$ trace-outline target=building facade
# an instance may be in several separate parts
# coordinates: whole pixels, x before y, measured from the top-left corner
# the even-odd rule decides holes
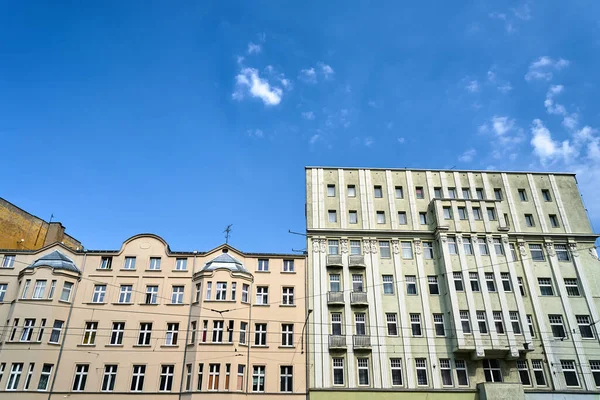
[[[58,243],[35,251],[4,251],[0,257],[0,317],[4,323],[0,340],[0,397],[19,399],[45,399],[49,398],[92,399],[120,398],[125,394],[137,394],[142,398],[179,399],[231,399],[255,396],[262,398],[306,397],[305,362],[302,337],[305,320],[305,260],[304,255],[243,253],[226,244],[207,252],[173,252],[162,238],[145,233],[126,240],[118,251],[76,251]]]
[[[466,171],[400,170],[307,167],[306,171],[307,269],[309,309],[309,389],[311,399],[350,399],[365,396],[388,399],[397,394],[419,398],[509,398],[547,399],[559,393],[564,398],[599,397],[600,379],[600,348],[596,327],[600,294],[600,267],[594,243],[598,236],[593,233],[573,174]]]

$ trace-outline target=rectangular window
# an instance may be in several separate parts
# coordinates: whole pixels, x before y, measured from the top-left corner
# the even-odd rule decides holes
[[[387,332],[388,336],[398,336],[397,315],[394,313],[386,313],[387,328]]]
[[[59,320],[55,320],[54,322],[49,341],[49,343],[58,344],[60,339],[61,334],[63,325],[64,325],[64,321]]]
[[[461,310],[459,313],[461,322],[461,326],[464,334],[469,334],[471,333],[471,328],[469,314],[467,310]]]
[[[184,288],[184,286],[174,286],[173,285],[172,290],[171,304],[183,304]]]
[[[186,378],[185,391],[191,391],[192,377],[192,364],[186,364]]]
[[[282,290],[282,304],[285,305],[294,305],[294,288],[292,287],[283,287]]]
[[[169,346],[173,346],[177,345],[178,333],[179,327],[179,323],[167,323],[167,329],[165,339],[165,345]]]
[[[269,270],[269,260],[267,259],[259,259],[258,262],[258,269],[256,270],[260,271],[265,272]]]
[[[437,276],[428,276],[428,283],[429,291],[431,295],[439,295],[439,288]]]
[[[212,294],[212,282],[208,281],[206,285],[206,300],[211,300]]]
[[[131,303],[132,291],[132,285],[121,285],[120,288],[119,300],[117,301],[120,303]]]
[[[219,388],[220,365],[221,364],[209,364],[209,371],[208,388],[206,388],[210,391],[217,391]]]
[[[497,217],[496,218],[496,213],[494,208],[487,208],[487,212],[488,218],[490,221],[495,221]]]
[[[334,357],[332,360],[333,368],[333,384],[336,385],[344,385],[345,380],[344,377],[345,376],[344,369],[344,358],[338,358]]]
[[[242,303],[248,303],[249,301],[249,285],[247,284],[242,284],[242,295],[241,299]]]
[[[592,329],[591,325],[591,321],[589,315],[576,315],[576,321],[578,325],[581,336],[584,339],[593,339],[595,336]]]
[[[330,290],[332,292],[339,292],[341,291],[340,280],[340,274],[329,274],[329,278]]]
[[[89,321],[85,323],[85,325],[84,334],[82,344],[85,345],[91,345],[95,344],[95,339],[97,331],[98,326],[98,322],[93,322]]]
[[[467,237],[464,237],[463,240],[463,248],[466,255],[473,255],[473,250],[472,245],[471,238]]]
[[[189,344],[195,344],[196,340],[197,328],[197,321],[191,321],[190,324],[190,335]]]
[[[280,366],[280,392],[293,392],[293,366]]]
[[[393,295],[394,293],[393,276],[391,275],[383,275],[382,277],[384,294]]]
[[[69,302],[70,301],[70,297],[72,290],[73,287],[73,283],[69,282],[64,282],[63,287],[61,294],[60,300],[65,302]]]
[[[236,282],[232,282],[231,285],[231,300],[233,301],[237,300],[236,299],[237,283]],[[285,270],[284,272],[286,272]]]
[[[31,341],[35,324],[36,319],[25,319],[23,328],[20,339],[21,342],[27,342]]]
[[[455,255],[457,254],[457,250],[456,241],[454,237],[448,237],[447,241],[448,247],[448,251],[450,255]]]
[[[439,313],[434,313],[433,316],[434,325],[435,333],[436,336],[445,336],[445,329],[443,317],[443,314]]]
[[[458,207],[458,211],[459,219],[462,220],[467,220],[468,217],[467,216],[466,208],[464,207]]]
[[[382,191],[382,187],[380,186],[374,186],[374,197],[377,198],[382,198],[383,196]]]
[[[546,189],[542,189],[542,196],[545,202],[551,202],[552,200],[550,193],[550,191]]]
[[[443,207],[443,213],[444,219],[448,220],[452,219],[451,207]]]
[[[331,319],[332,335],[333,335],[337,336],[342,335],[342,314],[340,313],[331,313]]]
[[[53,367],[53,364],[43,364],[42,370],[40,376],[40,378],[37,389],[39,391],[46,391],[48,388],[48,386]]]
[[[521,324],[520,321],[518,312],[514,311],[509,311],[509,316],[511,321],[512,329],[514,333],[519,335],[522,334]]]
[[[500,365],[499,361],[495,359],[484,359],[483,362],[484,373],[486,382],[502,382],[502,377]]]
[[[159,257],[151,257],[150,260],[149,269],[152,270],[160,270],[161,262],[161,258]]]
[[[3,302],[4,300],[8,285],[6,284],[0,284],[0,302]]]
[[[549,317],[549,321],[553,335],[553,337],[558,338],[564,338],[566,337],[564,324],[563,323],[562,315],[555,314],[551,314],[547,317]]]
[[[242,391],[244,386],[245,376],[245,365],[242,365],[238,364],[237,384],[237,389],[238,391]]]
[[[159,391],[163,392],[167,392],[172,390],[173,381],[174,377],[174,365],[161,365],[161,371],[159,385]]]
[[[524,189],[518,189],[518,194],[521,201],[525,202],[527,201],[527,197],[526,190]]]
[[[47,280],[36,280],[34,288],[34,290],[32,298],[35,299],[42,299],[43,297],[46,285]]]
[[[133,365],[132,381],[130,387],[131,391],[135,392],[139,392],[143,390],[146,366],[144,365]]]
[[[335,185],[331,184],[328,184],[327,187],[327,196],[330,197],[335,197],[336,194]]]
[[[581,295],[580,294],[578,283],[578,279],[576,278],[564,278],[564,281],[566,289],[568,296],[572,296],[576,297]]]
[[[493,311],[493,315],[494,323],[496,330],[497,334],[503,334],[505,333],[502,315],[503,314],[499,311]]]
[[[405,211],[399,211],[398,214],[398,221],[399,225],[407,225],[407,215]]]
[[[294,261],[293,259],[289,259],[287,260],[283,260],[283,272],[294,272],[295,270],[294,265]]]
[[[403,241],[401,242],[402,254],[402,258],[405,259],[412,259],[413,257],[412,247],[412,243],[407,241]]]
[[[485,311],[476,311],[476,314],[479,332],[482,334],[487,334],[488,332],[487,322],[486,317]]]
[[[532,338],[536,337],[535,336],[535,332],[533,320],[532,315],[528,315],[530,314],[526,315],[528,326]]]
[[[352,274],[352,288],[353,292],[363,292],[363,276],[360,274]]]
[[[356,224],[358,223],[358,219],[357,212],[356,210],[350,210],[349,213],[348,219],[350,224]]]
[[[95,285],[93,294],[92,303],[104,303],[106,291],[106,285]]]
[[[248,323],[244,321],[241,321],[240,324],[240,330],[239,343],[242,344],[246,344],[247,330]]]
[[[264,392],[265,388],[265,366],[254,366],[253,369],[253,378],[252,391],[255,392]]]
[[[489,273],[487,272],[485,273],[485,277],[487,288],[487,290],[490,292],[495,292],[496,290],[495,284],[494,277],[493,273]]]
[[[294,325],[292,324],[282,324],[282,341],[281,345],[284,346],[292,346],[294,345],[293,334],[293,329]]]
[[[496,200],[501,201],[502,199],[502,190],[499,188],[494,188],[494,195]]]
[[[420,224],[422,225],[426,225],[427,223],[427,213],[425,212],[419,212],[419,216]]]
[[[328,240],[328,254],[331,255],[338,255],[339,253],[339,241],[337,240]]]
[[[114,390],[118,365],[105,365],[103,378],[101,390],[105,392],[110,392]]]
[[[479,251],[481,255],[489,255],[489,248],[488,248],[486,240],[483,238],[479,238],[477,239],[478,243]]]
[[[571,360],[560,360],[561,364],[561,368],[564,376],[565,383],[567,387],[580,387],[577,374],[575,367],[575,362]]]
[[[401,186],[396,186],[395,189],[395,196],[397,199],[401,199],[404,198],[403,189],[403,187]]]
[[[42,318],[41,320],[40,327],[38,331],[37,338],[36,340],[38,343],[42,341],[42,339],[44,331],[46,324],[46,318]]]
[[[258,323],[256,324],[255,325],[255,343],[253,343],[257,346],[266,346],[267,342],[266,340],[267,338],[267,324],[265,323]]]
[[[2,268],[13,268],[15,261],[16,256],[14,255],[5,255],[3,259],[2,266]]]
[[[547,385],[544,372],[542,360],[532,360],[532,367],[537,386],[545,386]]]
[[[384,224],[385,222],[385,212],[383,211],[377,211],[376,214],[377,224]]]
[[[360,240],[350,240],[350,254],[353,255],[361,255],[362,253]]]
[[[259,305],[267,305],[268,303],[268,287],[264,286],[259,286],[257,287],[256,298],[256,303]]]
[[[17,390],[20,378],[23,368],[23,363],[13,363],[11,367],[11,371],[9,377],[6,388],[7,391],[15,391]]]
[[[504,249],[502,243],[500,239],[494,238],[493,240],[495,253],[499,256],[503,256],[504,254]]]
[[[99,268],[100,269],[104,269],[108,270],[112,269],[112,257],[101,257],[101,262]]]
[[[405,278],[407,290],[407,294],[410,295],[417,295],[418,293],[417,291],[416,276],[408,275],[406,275]]]
[[[519,288],[519,289],[521,296],[525,297],[526,295],[525,289],[522,277],[517,277]]]
[[[557,228],[560,226],[559,221],[557,215],[553,214],[550,214],[549,216],[549,220],[552,228]]]
[[[35,364],[30,362],[24,385],[23,390],[28,390],[30,385],[33,374],[34,366]]]
[[[328,210],[328,221],[331,223],[336,223],[337,221],[337,214],[336,210]]]
[[[395,386],[402,386],[403,384],[402,367],[402,359],[400,358],[391,358],[390,360],[390,364],[392,379],[392,385]]]
[[[223,343],[223,341],[224,321],[213,321],[212,339],[212,343]]]
[[[555,247],[556,254],[558,261],[562,261],[566,262],[570,261],[569,251],[568,250],[566,245],[564,244],[557,244],[553,247]]]
[[[440,373],[443,387],[444,386],[453,386],[452,371],[450,363],[450,359],[439,359]]]
[[[370,384],[369,379],[369,359],[367,358],[359,358],[357,359],[358,369],[358,385],[361,386],[367,386]]]
[[[540,294],[543,296],[553,296],[554,294],[553,289],[552,282],[551,278],[538,278],[538,282],[540,290]]]
[[[225,301],[227,296],[226,297],[227,291],[227,283],[225,282],[217,282],[216,289],[216,300]]]
[[[123,269],[130,270],[134,270],[135,268],[136,261],[136,257],[125,257],[125,260]]]
[[[544,261],[544,255],[543,251],[542,246],[541,244],[529,244],[530,254],[531,252],[531,257],[533,261]]]
[[[482,220],[482,216],[480,207],[474,207],[472,208],[474,219],[475,220]]]
[[[424,194],[423,187],[418,186],[415,188],[416,198],[418,199],[422,199],[424,198]]]
[[[510,274],[507,272],[502,272],[501,275],[501,279],[504,291],[506,292],[510,292],[512,291],[512,287],[510,278]]]
[[[592,373],[596,387],[600,386],[600,361],[594,361],[590,360],[589,362]]]
[[[366,334],[366,322],[365,313],[357,313],[359,312],[355,313],[355,325],[356,335],[363,336],[367,335]]]
[[[531,386],[531,380],[530,378],[529,371],[526,360],[517,360],[516,365],[517,363],[517,368],[520,378],[521,383],[525,386]]]
[[[434,257],[434,255],[433,242],[429,242],[425,241],[423,243],[423,251],[424,259],[433,259]]]
[[[450,188],[448,188],[448,194],[449,198],[454,199],[456,199],[457,198],[456,189],[452,187]]]
[[[110,345],[122,345],[123,343],[124,331],[125,326],[125,322],[113,322],[112,327],[112,329],[110,339]]]
[[[470,189],[468,188],[462,188],[462,193],[463,199],[470,199],[471,197]]]
[[[187,270],[187,258],[177,258],[176,261],[176,268],[174,268],[178,271],[183,271]]]
[[[89,370],[89,365],[85,364],[77,364],[76,366],[75,375],[72,388],[73,391],[84,391],[86,383]]]
[[[426,386],[428,385],[428,381],[426,363],[426,359],[424,358],[416,358],[415,360],[415,364],[417,375],[417,385],[420,386]]]
[[[455,289],[457,291],[464,291],[464,287],[463,283],[462,274],[461,272],[453,272],[453,277]]]
[[[533,227],[535,226],[534,219],[533,215],[531,214],[525,214],[525,218],[526,226],[529,227]]]
[[[412,313],[410,315],[411,327],[412,335],[416,337],[418,337],[422,336],[421,322],[420,315],[421,314]]]
[[[390,246],[390,242],[388,241],[379,241],[379,245],[381,258],[391,258]]]
[[[157,304],[158,294],[158,286],[154,285],[147,285],[146,288],[145,300],[145,304]]]
[[[435,187],[434,190],[434,196],[432,196],[436,199],[441,199],[442,197],[442,192],[440,187]]]
[[[355,185],[348,185],[347,188],[347,196],[350,197],[356,197],[356,189]]]
[[[468,374],[465,360],[455,360],[455,362],[458,384],[460,386],[468,386],[469,384],[468,378]]]
[[[140,323],[140,328],[138,338],[138,343],[136,343],[140,346],[149,346],[151,341],[152,325],[152,323],[151,323],[145,322],[147,323]]]

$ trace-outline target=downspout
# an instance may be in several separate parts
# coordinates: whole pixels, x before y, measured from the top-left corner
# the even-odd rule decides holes
[[[253,332],[251,327],[252,325],[252,312],[253,298],[252,294],[254,293],[254,277],[252,274],[252,281],[250,285],[250,289],[248,294],[249,298],[249,318],[247,330],[247,339],[246,337],[247,349],[246,382],[246,388],[245,392],[246,398],[248,395],[248,384],[251,376],[250,373],[250,362],[251,340],[252,337],[251,332]]]
[[[308,322],[309,315],[313,311],[309,309],[309,286],[307,278],[308,260],[308,250],[305,259],[304,272],[305,294],[305,309],[307,313],[306,328],[306,344],[305,367],[305,382],[306,400],[309,400],[309,386],[310,388],[309,378],[310,374],[309,373],[310,363],[309,365],[310,357],[310,346],[309,341],[310,335],[309,333],[310,329],[310,325]],[[308,238],[307,240],[307,250],[308,248]]]
[[[184,349],[182,365],[180,384],[178,399],[181,400],[182,396],[183,383],[186,372],[186,360],[188,345],[191,315],[192,311],[192,307],[195,293],[193,285],[193,277],[195,273],[196,267],[196,260],[198,252],[195,249],[192,269],[192,284],[190,292],[190,302],[189,307],[185,340],[184,344]],[[193,365],[192,370],[193,372]]]
[[[56,366],[54,374],[48,395],[48,400],[50,400],[53,393],[54,388],[59,369],[65,342],[66,341],[69,325],[70,320],[76,297],[78,286],[81,281],[82,277],[80,276],[77,281],[77,285],[75,285],[74,292],[72,293],[72,297],[66,322],[58,356],[57,359]],[[85,251],[82,265],[81,274],[83,275],[85,269],[85,265],[87,257],[87,251]]]

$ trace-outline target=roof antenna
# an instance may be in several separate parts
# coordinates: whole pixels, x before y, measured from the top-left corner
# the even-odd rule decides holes
[[[230,235],[232,229],[230,228],[234,225],[233,224],[229,224],[225,230],[222,232],[225,233],[226,243],[227,245]]]

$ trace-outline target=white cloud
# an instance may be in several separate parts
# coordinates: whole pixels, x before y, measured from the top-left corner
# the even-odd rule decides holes
[[[531,19],[531,10],[528,4],[526,3],[521,6],[516,8],[512,8],[511,10],[515,17],[519,19],[524,20],[526,21]]]
[[[573,130],[577,128],[579,120],[579,115],[576,113],[569,113],[565,107],[561,104],[555,102],[554,97],[560,94],[564,91],[564,85],[554,85],[549,88],[547,93],[546,98],[544,102],[546,109],[549,114],[558,115],[563,117],[562,125],[568,129]]]
[[[477,80],[471,80],[466,86],[465,88],[470,92],[473,93],[478,92],[480,88]]]
[[[476,150],[472,148],[467,150],[458,157],[459,161],[464,162],[471,162],[476,154]]]
[[[493,82],[492,83],[496,81],[496,75],[494,71],[488,70],[487,73],[487,77],[489,82]]]
[[[499,136],[503,136],[508,132],[513,129],[515,123],[514,119],[510,119],[507,117],[502,117],[494,116],[492,119],[492,126],[495,133]]]
[[[250,42],[249,44],[248,42],[248,48],[247,50],[248,54],[257,54],[261,52],[262,50],[262,49],[261,45]]]
[[[502,147],[499,151],[505,152],[510,150],[511,147],[523,141],[524,137],[522,129],[517,126],[515,120],[505,116],[493,116],[490,121],[481,125],[478,129],[479,133],[493,135],[495,139]]]
[[[568,162],[577,155],[577,150],[566,140],[560,143],[552,139],[552,135],[548,128],[544,125],[540,119],[534,119],[531,128],[532,138],[530,143],[533,147],[533,152],[540,160],[543,165],[561,159],[565,162]]]
[[[302,69],[300,72],[299,78],[305,82],[313,84],[317,82],[317,77],[315,69],[311,67],[312,68],[306,69]]]
[[[552,79],[553,75],[553,70],[561,70],[567,67],[570,63],[569,61],[561,58],[557,60],[555,60],[547,56],[543,56],[538,59],[530,64],[528,70],[527,74],[525,76],[525,80],[529,81],[536,80],[544,80],[548,81]]]
[[[322,63],[318,63],[318,64],[321,69],[321,71],[326,79],[333,75],[334,74],[334,70],[333,69],[330,65]]]
[[[373,108],[377,108],[378,107],[377,103],[373,100],[369,100],[368,103],[369,106]]]
[[[302,117],[303,118],[307,120],[313,120],[315,119],[315,115],[313,111],[309,111],[307,112],[303,112],[301,113]]]
[[[405,143],[405,138],[403,137],[399,137],[398,139],[397,137],[397,141],[401,144]]]
[[[505,94],[511,91],[513,88],[510,83],[506,83],[506,84],[499,86],[497,88],[499,91]]]
[[[392,129],[394,125],[395,124],[391,121],[390,121],[386,124],[386,128],[388,129]]]
[[[299,74],[299,79],[307,83],[315,84],[317,81],[318,75],[322,75],[324,79],[328,79],[332,77],[335,73],[333,69],[330,65],[318,62],[316,68],[312,67],[301,70]],[[348,94],[351,90],[348,84],[346,87],[346,91]]]
[[[247,130],[247,132],[248,136],[259,139],[264,137],[264,135],[263,131],[259,129],[254,129],[256,130]]]
[[[371,137],[366,137],[364,141],[364,145],[368,147],[370,147],[374,142],[373,138]]]
[[[315,134],[310,137],[309,142],[311,145],[315,143],[320,139],[320,135],[319,134]]]
[[[239,65],[243,63],[245,59],[243,56],[237,56],[236,59],[238,65],[239,63]]]
[[[266,106],[271,106],[278,105],[281,101],[283,91],[281,88],[271,85],[267,80],[260,77],[258,70],[251,68],[243,68],[236,77],[236,87],[234,92],[231,97],[236,100],[242,100],[247,93],[252,97],[261,99]]]

